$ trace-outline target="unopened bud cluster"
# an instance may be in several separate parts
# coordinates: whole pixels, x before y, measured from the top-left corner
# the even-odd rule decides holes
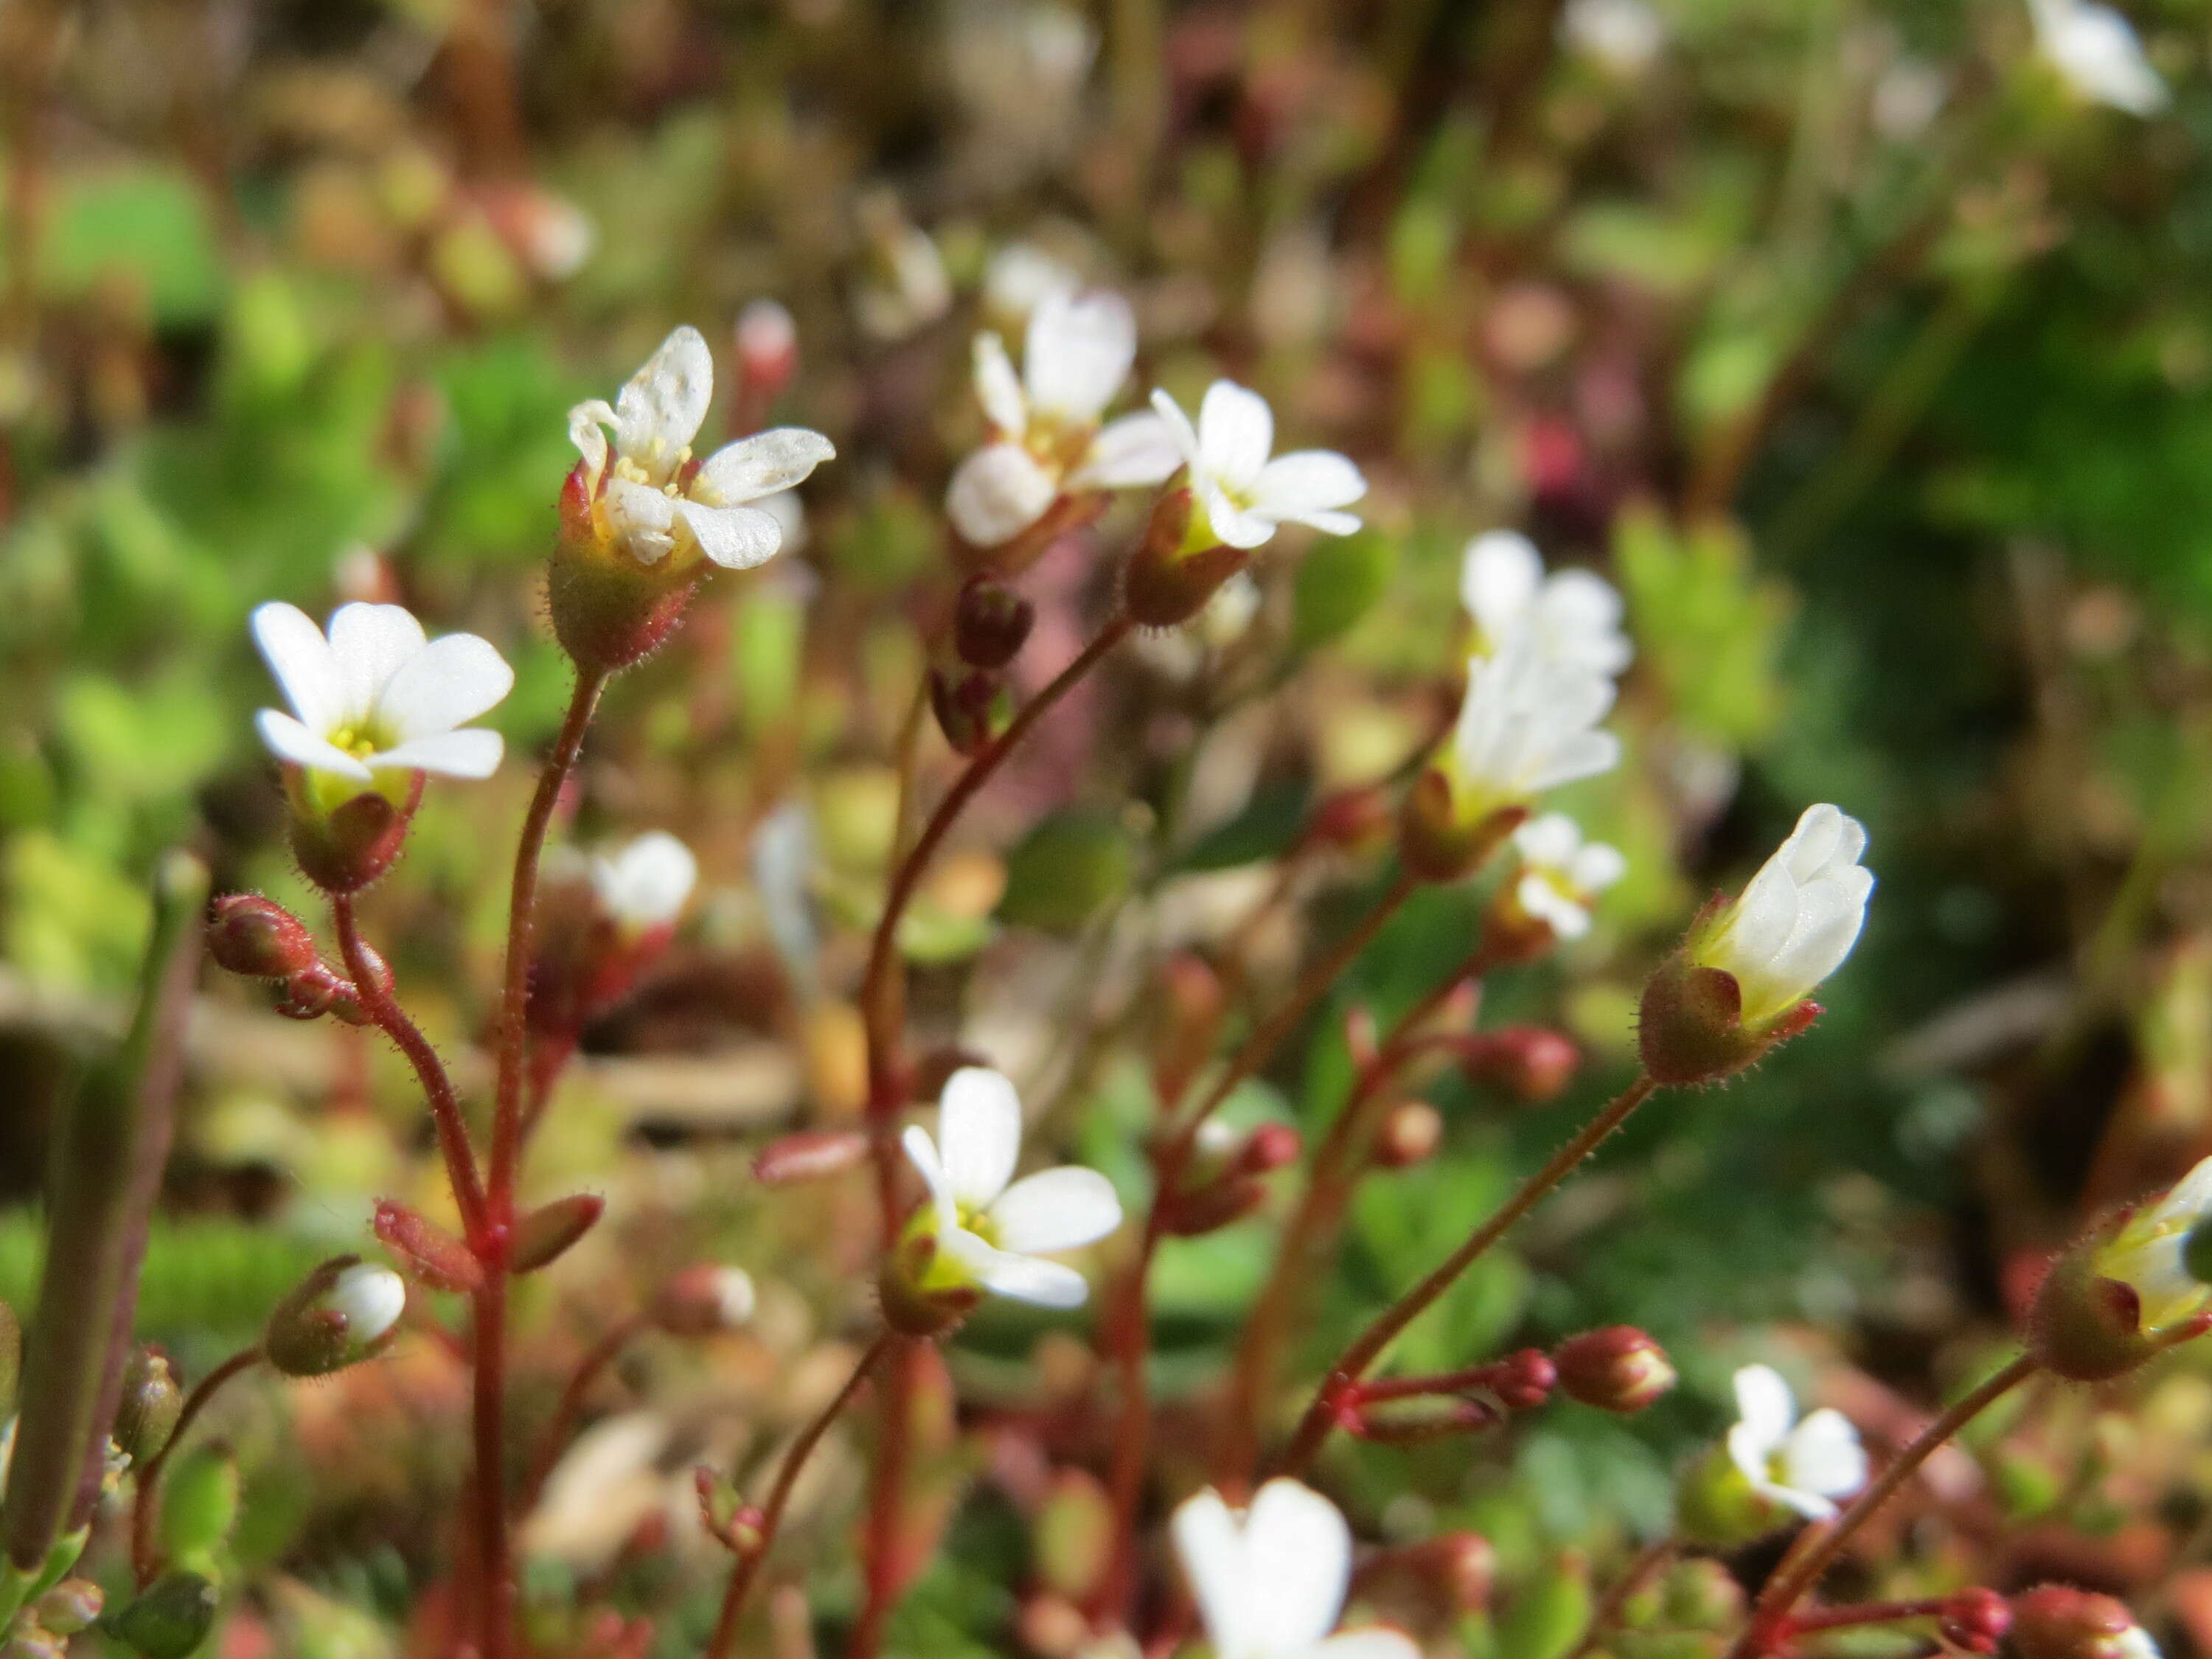
[[[283,906],[258,894],[235,893],[215,900],[207,925],[208,949],[218,965],[241,976],[271,981],[275,988],[273,1009],[287,1018],[308,1021],[327,1014],[355,1026],[369,1024],[373,1018],[354,980],[322,958],[307,927]],[[360,948],[379,996],[389,997],[392,988],[389,967],[364,943]]]

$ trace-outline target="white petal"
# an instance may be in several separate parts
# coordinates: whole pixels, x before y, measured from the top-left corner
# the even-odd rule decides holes
[[[1121,1207],[1110,1182],[1092,1169],[1070,1166],[1041,1172],[1012,1183],[991,1205],[988,1212],[1001,1248],[1018,1254],[1030,1255],[1076,1249],[1106,1237],[1121,1224]]]
[[[603,906],[617,919],[637,927],[653,927],[672,921],[680,914],[696,882],[697,863],[690,849],[674,836],[657,830],[638,836],[615,855],[594,857],[591,866],[593,887]]]
[[[1311,1659],[1420,1659],[1421,1650],[1413,1638],[1402,1632],[1381,1626],[1345,1632],[1324,1639],[1310,1650]]]
[[[1820,1495],[1768,1480],[1755,1480],[1751,1483],[1759,1494],[1793,1510],[1807,1520],[1820,1522],[1833,1519],[1839,1512],[1837,1505]]]
[[[1494,530],[1469,542],[1463,556],[1461,584],[1462,602],[1484,635],[1486,649],[1493,652],[1531,611],[1542,579],[1543,560],[1533,543],[1525,536],[1511,530]]]
[[[1312,450],[1290,453],[1265,464],[1250,488],[1253,507],[1276,519],[1307,522],[1363,497],[1368,487],[1358,467],[1346,458],[1332,451]]]
[[[1514,891],[1522,908],[1548,925],[1560,939],[1571,940],[1582,938],[1590,931],[1589,910],[1564,892],[1543,875],[1532,872],[1523,876]]]
[[[1783,1448],[1783,1481],[1792,1488],[1832,1499],[1855,1493],[1866,1484],[1869,1461],[1853,1425],[1839,1413],[1826,1407],[1809,1413],[1791,1432]]]
[[[1279,1477],[1263,1485],[1255,1496],[1245,1519],[1245,1544],[1255,1595],[1253,1607],[1255,1644],[1261,1653],[1291,1655],[1310,1649],[1334,1628],[1343,1604],[1351,1570],[1351,1534],[1343,1516],[1328,1499],[1296,1481]]]
[[[1208,1488],[1183,1501],[1171,1515],[1170,1535],[1212,1646],[1224,1659],[1241,1659],[1255,1651],[1253,1613],[1259,1598],[1248,1565],[1243,1529],[1239,1518],[1212,1488]]]
[[[974,383],[985,416],[1000,436],[1018,440],[1026,430],[1029,419],[1027,400],[1000,335],[988,330],[976,336],[972,347]]]
[[[615,410],[605,400],[594,398],[575,404],[568,413],[568,434],[586,465],[588,476],[595,483],[605,471],[608,455],[608,444],[605,429],[616,424]]]
[[[257,728],[265,745],[281,760],[315,770],[331,772],[367,784],[374,781],[369,769],[353,757],[335,747],[291,715],[272,709],[263,709],[257,714]]]
[[[1180,454],[1184,464],[1194,469],[1200,465],[1201,451],[1198,433],[1178,404],[1164,390],[1157,388],[1151,393],[1150,402],[1166,426],[1170,438]]]
[[[994,1294],[1039,1306],[1064,1309],[1079,1307],[1088,1299],[1089,1285],[1083,1275],[1065,1265],[997,1249],[976,1236],[957,1228],[942,1236],[941,1245],[980,1285]]]
[[[940,1238],[949,1237],[957,1229],[953,1194],[936,1146],[927,1133],[919,1126],[910,1125],[902,1133],[902,1146],[927,1186],[936,1212]]]
[[[988,1206],[1006,1190],[1018,1157],[1022,1133],[1022,1115],[1018,1097],[1012,1083],[1000,1073],[985,1067],[964,1066],[952,1073],[941,1093],[939,1130],[949,1190],[957,1199],[977,1207]]]
[[[1184,459],[1171,426],[1156,413],[1139,412],[1121,417],[1103,426],[1070,480],[1073,488],[1113,489],[1157,484],[1170,477]]]
[[[672,551],[675,544],[676,501],[659,489],[618,477],[609,479],[603,500],[608,522],[630,556],[645,564],[655,564]]]
[[[2212,1208],[2212,1157],[2197,1163],[2158,1206],[2160,1217],[2192,1224],[2208,1208]]]
[[[1549,812],[1531,818],[1514,831],[1513,842],[1523,859],[1533,865],[1555,870],[1565,870],[1575,858],[1581,845],[1581,831],[1573,819],[1565,813]]]
[[[1002,545],[1040,519],[1060,493],[1058,481],[1024,449],[1012,443],[992,443],[969,455],[957,470],[947,490],[946,512],[962,537],[973,547],[989,548]]]
[[[1232,489],[1241,490],[1251,485],[1265,465],[1273,444],[1273,416],[1267,403],[1257,394],[1227,380],[1218,380],[1210,386],[1201,403],[1198,425],[1200,455],[1204,469]]]
[[[721,447],[705,460],[686,490],[690,498],[710,506],[733,506],[792,488],[806,479],[817,466],[835,458],[834,447],[823,434],[802,428],[781,428],[763,431]]]
[[[426,649],[427,638],[420,622],[400,605],[355,603],[341,606],[331,617],[329,627],[330,643],[345,684],[347,710],[356,718],[376,708],[379,694],[401,666]]]
[[[1740,1422],[1731,1426],[1725,1437],[1726,1449],[1735,1467],[1754,1487],[1763,1490],[1771,1483],[1767,1463],[1778,1446],[1760,1436],[1749,1424]]]
[[[1024,374],[1030,407],[1073,423],[1095,422],[1127,376],[1137,349],[1135,319],[1127,301],[1118,295],[1100,290],[1078,297],[1050,294],[1042,300],[1030,317],[1024,348]]]
[[[453,730],[494,707],[507,696],[514,685],[514,672],[490,642],[471,634],[441,636],[407,659],[385,684],[374,705],[374,718],[394,737],[404,740]]]
[[[1619,764],[1621,752],[1620,740],[1611,732],[1592,731],[1576,733],[1553,748],[1546,764],[1529,773],[1524,787],[1529,793],[1538,793],[1611,770]]]
[[[327,639],[306,614],[289,604],[270,603],[258,606],[251,617],[252,636],[300,721],[317,734],[325,733],[347,721],[345,679]]]
[[[1741,1425],[1759,1444],[1770,1451],[1782,1443],[1796,1419],[1796,1407],[1793,1393],[1778,1370],[1761,1364],[1740,1368],[1734,1375],[1733,1386]]]
[[[498,732],[481,728],[436,732],[414,738],[368,757],[367,763],[376,770],[416,770],[462,779],[483,779],[495,772],[503,756],[503,738]]]
[[[1209,477],[1200,478],[1199,496],[1211,529],[1223,544],[1242,550],[1255,549],[1271,540],[1278,526],[1272,518],[1239,507],[1220,486]]]
[[[623,388],[616,403],[616,448],[620,454],[637,459],[657,476],[698,433],[712,397],[713,368],[710,350],[697,329],[685,324],[676,328]]]
[[[324,1296],[323,1306],[343,1316],[346,1337],[350,1342],[366,1345],[378,1340],[392,1328],[404,1311],[406,1297],[405,1282],[390,1268],[362,1261],[342,1271]]]
[[[1624,854],[1609,844],[1595,842],[1585,845],[1575,854],[1569,872],[1572,886],[1586,894],[1594,895],[1615,884],[1626,873],[1627,865]]]
[[[1772,859],[1754,877],[1723,917],[1719,929],[1700,958],[1741,978],[1748,974],[1764,974],[1776,956],[1784,949],[1796,925],[1798,890],[1788,872]]]
[[[775,556],[782,544],[782,526],[772,514],[750,506],[713,507],[686,500],[677,503],[677,513],[698,544],[703,556],[721,568],[737,570],[754,568]]]

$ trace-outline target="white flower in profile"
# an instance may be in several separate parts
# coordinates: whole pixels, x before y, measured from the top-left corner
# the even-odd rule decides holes
[[[1354,463],[1334,451],[1297,451],[1271,459],[1274,417],[1260,395],[1225,380],[1218,380],[1205,393],[1195,427],[1164,390],[1154,390],[1152,399],[1188,467],[1194,496],[1214,536],[1231,547],[1248,550],[1266,544],[1283,522],[1301,523],[1332,535],[1349,535],[1361,527],[1358,516],[1341,510],[1366,494],[1366,483]]]
[[[330,805],[370,788],[404,789],[407,777],[418,771],[461,778],[487,778],[501,763],[504,742],[498,732],[465,726],[503,700],[514,684],[513,672],[489,641],[460,633],[428,641],[418,620],[398,605],[357,603],[343,605],[331,617],[327,637],[303,612],[289,604],[269,603],[255,610],[251,619],[252,635],[291,708],[290,714],[264,708],[256,720],[263,741],[279,759],[307,770]]]
[[[1462,556],[1461,600],[1476,623],[1480,653],[1493,656],[1505,642],[1526,629],[1537,634],[1547,653],[1563,662],[1607,675],[1619,675],[1633,658],[1633,647],[1620,627],[1624,607],[1620,593],[1609,582],[1587,570],[1567,569],[1547,575],[1540,554],[1528,538],[1511,530],[1492,530],[1470,540]]]
[[[1857,862],[1868,843],[1864,827],[1831,804],[1807,808],[1790,836],[1734,900],[1697,929],[1688,952],[1693,964],[1731,974],[1740,988],[1741,1025],[1754,1030],[1796,1008],[1848,957],[1862,929],[1875,878]]]
[[[1060,1309],[1080,1306],[1088,1297],[1088,1284],[1079,1272],[1037,1255],[1073,1249],[1103,1238],[1121,1224],[1121,1207],[1110,1183],[1096,1171],[1072,1165],[1012,1181],[1022,1138],[1021,1106],[1011,1081],[987,1067],[963,1067],[950,1077],[940,1097],[939,1144],[918,1125],[907,1127],[902,1144],[929,1189],[930,1205],[918,1222],[933,1228],[937,1252],[920,1288],[927,1292],[974,1285],[1016,1300]]]
[[[1643,0],[1569,0],[1559,18],[1560,39],[1620,76],[1633,79],[1649,69],[1666,43],[1666,27],[1661,17]]]
[[[1182,1502],[1171,1516],[1171,1536],[1217,1659],[1419,1659],[1419,1650],[1409,1637],[1395,1630],[1376,1627],[1334,1633],[1349,1588],[1352,1538],[1342,1516],[1328,1500],[1293,1480],[1279,1477],[1262,1485],[1247,1510],[1234,1510],[1211,1487]]]
[[[2137,1296],[2137,1331],[2153,1340],[2172,1333],[2212,1306],[2212,1285],[2204,1275],[2212,1273],[2212,1233],[2203,1231],[2212,1218],[2212,1158],[2200,1162],[2160,1200],[2136,1212],[2093,1254],[2092,1268],[2098,1276],[2127,1285]]]
[[[593,854],[588,864],[589,879],[599,903],[609,916],[628,931],[641,933],[672,923],[680,915],[696,884],[698,868],[695,856],[681,841],[667,832],[656,830],[639,836],[615,852]]]
[[[599,398],[578,404],[569,412],[569,435],[582,458],[585,489],[610,540],[641,565],[700,556],[725,568],[748,569],[772,557],[781,545],[782,532],[776,516],[750,503],[799,483],[836,452],[823,434],[800,428],[772,428],[726,446],[698,462],[691,450],[712,398],[713,365],[708,346],[696,328],[678,327],[623,388],[613,406]]]
[[[1568,815],[1554,812],[1534,817],[1516,829],[1512,838],[1522,866],[1513,890],[1515,900],[1524,913],[1546,923],[1559,938],[1571,940],[1583,937],[1590,928],[1590,909],[1597,896],[1625,875],[1627,863],[1619,850],[1606,843],[1584,842],[1580,828]]]
[[[1136,321],[1126,300],[1108,291],[1077,295],[1055,290],[1044,293],[1029,315],[1021,374],[1017,375],[999,334],[988,331],[976,336],[974,349],[974,384],[993,431],[992,440],[962,462],[947,488],[946,509],[960,535],[977,548],[1001,545],[1037,521],[1064,491],[1106,489],[1158,483],[1180,461],[1172,437],[1158,416],[1139,411],[1101,426],[1101,416],[1127,377],[1136,350]]]
[[[2149,64],[2134,27],[2120,12],[2095,0],[2028,0],[2039,52],[2078,96],[2143,118],[2166,108],[2171,95],[2164,81]]]
[[[1620,761],[1620,738],[1596,727],[1613,704],[1614,684],[1606,674],[1553,657],[1531,629],[1510,637],[1496,656],[1474,659],[1446,768],[1461,817],[1469,821],[1500,808],[1525,805],[1552,788],[1608,770]]]
[[[1835,1500],[1856,1492],[1866,1482],[1869,1465],[1855,1427],[1839,1412],[1822,1407],[1799,1419],[1794,1397],[1784,1378],[1769,1366],[1752,1365],[1738,1370],[1733,1379],[1740,1419],[1729,1431],[1726,1441],[1729,1456],[1757,1493],[1811,1520],[1831,1519],[1838,1513]]]

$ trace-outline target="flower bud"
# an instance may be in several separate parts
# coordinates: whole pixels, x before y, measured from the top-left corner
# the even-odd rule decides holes
[[[1382,791],[1370,787],[1341,790],[1326,798],[1315,808],[1305,831],[1310,841],[1360,856],[1378,850],[1392,830],[1392,813]]]
[[[359,1028],[374,1024],[357,981],[332,974],[328,1013],[343,1023]],[[394,994],[394,980],[391,969],[379,953],[363,941],[358,947],[371,984],[383,1000],[389,1003]]]
[[[99,1617],[104,1603],[104,1594],[100,1585],[88,1578],[66,1578],[40,1596],[34,1605],[33,1615],[38,1626],[50,1634],[66,1637],[88,1629]]]
[[[163,1574],[106,1623],[109,1632],[147,1659],[186,1659],[205,1639],[212,1626],[220,1600],[215,1586],[199,1573],[173,1571]]]
[[[169,1360],[159,1350],[143,1345],[134,1350],[126,1362],[112,1435],[118,1449],[139,1467],[160,1452],[173,1434],[181,1413],[183,1396]]]
[[[1193,496],[1188,487],[1164,491],[1154,505],[1143,539],[1129,562],[1124,578],[1124,608],[1133,621],[1146,628],[1176,628],[1196,616],[1225,582],[1249,562],[1249,552],[1217,543],[1194,550],[1187,546],[1193,524]]]
[[[1462,813],[1449,775],[1433,766],[1419,774],[1405,796],[1399,818],[1399,853],[1407,873],[1437,885],[1457,882],[1478,871],[1529,815],[1525,805],[1506,805],[1469,818]]]
[[[602,542],[580,462],[562,489],[562,529],[548,568],[547,608],[558,641],[580,666],[611,673],[631,667],[659,648],[679,624],[708,566],[697,562],[684,566],[672,557],[649,566]]]
[[[517,1274],[527,1273],[549,1265],[579,1241],[599,1219],[604,1210],[604,1200],[595,1194],[578,1194],[555,1200],[531,1212],[517,1223],[509,1249],[509,1270]]]
[[[1618,1325],[1591,1330],[1567,1340],[1554,1352],[1560,1387],[1572,1400],[1623,1415],[1643,1411],[1674,1388],[1678,1376],[1663,1349],[1645,1333],[1632,1326]]]
[[[968,579],[960,591],[954,612],[953,641],[961,660],[971,667],[988,670],[1002,669],[1018,654],[1030,633],[1036,615],[1034,605],[1013,588],[991,576],[979,574]]]
[[[740,396],[750,405],[763,410],[779,396],[795,374],[799,360],[798,329],[789,310],[777,301],[761,297],[748,303],[738,314],[732,331]]]
[[[1237,1173],[1252,1176],[1263,1175],[1289,1165],[1299,1157],[1303,1143],[1299,1132],[1290,1124],[1271,1121],[1258,1126],[1245,1140],[1234,1160],[1233,1167]]]
[[[752,1168],[756,1180],[767,1186],[780,1187],[833,1177],[859,1165],[868,1155],[867,1137],[854,1132],[819,1131],[791,1133],[770,1143],[757,1156]]]
[[[1004,681],[994,672],[981,669],[950,672],[933,665],[927,677],[931,705],[942,733],[956,752],[970,758],[986,749],[1002,726]]]
[[[1425,1101],[1408,1100],[1393,1105],[1376,1130],[1371,1151],[1372,1160],[1378,1168],[1397,1170],[1414,1167],[1432,1157],[1443,1141],[1445,1122],[1436,1108]]]
[[[1822,1010],[1811,1001],[1800,1002],[1761,1029],[1747,1028],[1741,1019],[1741,988],[1735,976],[1723,969],[1697,964],[1685,949],[1668,957],[1655,972],[1642,997],[1638,1024],[1638,1047],[1646,1072],[1661,1085],[1678,1085],[1723,1081],[1754,1063],[1771,1048],[1807,1030]]]
[[[285,1018],[303,1021],[317,1018],[333,1012],[343,1001],[349,1007],[358,1007],[351,982],[319,963],[283,981],[272,1005],[273,1012]]]
[[[273,1310],[264,1333],[264,1352],[274,1368],[289,1376],[313,1376],[330,1374],[373,1356],[390,1342],[405,1304],[404,1282],[388,1268],[363,1263],[358,1256],[346,1255],[320,1265]]]
[[[1939,1631],[1946,1644],[1980,1655],[1994,1653],[2014,1624],[2013,1613],[2004,1599],[1995,1591],[1977,1586],[1953,1595],[1940,1617]]]
[[[702,1263],[684,1269],[665,1282],[651,1304],[651,1316],[657,1326],[674,1335],[697,1337],[741,1326],[751,1317],[757,1304],[757,1291],[750,1276],[739,1268]]]
[[[375,789],[367,789],[326,810],[314,797],[314,781],[302,769],[288,769],[290,839],[295,859],[308,880],[328,894],[352,894],[374,883],[398,857],[425,784],[422,773],[412,773],[404,798],[397,802]]]
[[[1435,1579],[1448,1604],[1457,1613],[1476,1613],[1488,1605],[1495,1577],[1496,1553],[1487,1538],[1470,1531],[1456,1531],[1439,1535],[1419,1547],[1431,1564]]]
[[[2154,1659],[2158,1650],[2124,1604],[2111,1597],[2057,1584],[2046,1584],[2013,1598],[2011,1638],[2021,1659]]]
[[[405,1272],[431,1289],[463,1293],[472,1291],[482,1284],[482,1267],[473,1251],[465,1243],[408,1206],[395,1200],[383,1199],[374,1206],[373,1229]]]
[[[307,927],[284,907],[256,893],[232,893],[218,897],[212,905],[207,927],[208,949],[217,964],[230,972],[251,978],[283,979],[317,964],[319,958],[314,941]]]
[[[1579,1067],[1580,1055],[1574,1044],[1562,1034],[1541,1026],[1510,1026],[1471,1036],[1459,1049],[1462,1065],[1472,1082],[1498,1087],[1520,1101],[1537,1104],[1554,1098],[1565,1091]]]

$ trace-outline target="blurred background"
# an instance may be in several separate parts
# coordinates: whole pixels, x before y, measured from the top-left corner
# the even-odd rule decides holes
[[[1565,804],[1629,854],[1632,873],[1558,963],[1493,987],[1485,1021],[1559,1025],[1584,1056],[1557,1101],[1498,1099],[1440,1076],[1434,1158],[1374,1187],[1313,1326],[1314,1363],[1626,1074],[1641,978],[1698,901],[1740,878],[1810,800],[1869,823],[1880,884],[1865,940],[1815,1031],[1724,1093],[1671,1100],[1416,1335],[1438,1361],[1632,1318],[1675,1350],[1692,1387],[1633,1425],[1557,1417],[1510,1447],[1345,1454],[1338,1484],[1366,1525],[1479,1525],[1530,1583],[1663,1523],[1670,1470],[1726,1419],[1725,1378],[1746,1358],[1784,1356],[1878,1437],[1999,1341],[2042,1251],[2212,1149],[2212,4],[2128,6],[2148,82],[2073,50],[2081,11],[2052,0],[15,0],[0,12],[0,1295],[20,1307],[37,1253],[33,1207],[46,1129],[76,1056],[121,1020],[159,848],[204,851],[222,884],[307,900],[283,845],[279,798],[251,713],[276,698],[244,627],[268,600],[379,598],[495,640],[520,673],[494,715],[511,763],[490,785],[436,787],[369,928],[404,996],[466,1073],[503,927],[504,866],[530,782],[568,692],[540,616],[567,410],[611,393],[668,328],[696,324],[715,347],[714,422],[826,432],[840,455],[785,505],[783,557],[715,580],[675,642],[621,680],[588,747],[568,834],[580,846],[664,827],[700,854],[700,894],[676,951],[592,1033],[536,1155],[546,1191],[607,1194],[610,1219],[524,1310],[540,1415],[575,1357],[657,1276],[700,1256],[753,1272],[761,1311],[750,1331],[641,1345],[600,1395],[599,1459],[533,1519],[531,1595],[556,1611],[598,1595],[657,1611],[657,1653],[696,1651],[708,1575],[671,1571],[639,1528],[683,1526],[691,1462],[743,1468],[842,1373],[824,1346],[848,1310],[871,1236],[866,1193],[761,1194],[748,1162],[785,1127],[836,1125],[858,1109],[850,999],[890,845],[891,755],[951,584],[939,503],[982,422],[968,381],[972,333],[1012,333],[1057,269],[1135,305],[1149,386],[1188,405],[1217,373],[1273,402],[1284,441],[1352,455],[1370,479],[1367,530],[1341,542],[1285,537],[1190,633],[1142,641],[980,805],[905,936],[919,1024],[1018,1077],[1089,1161],[1133,1181],[1151,1105],[1140,1055],[1160,962],[1219,943],[1267,889],[1271,861],[1324,793],[1395,776],[1452,705],[1461,551],[1498,526],[1525,531],[1554,563],[1598,568],[1623,589],[1639,653],[1617,721],[1631,761]],[[191,1375],[248,1336],[309,1262],[359,1245],[381,1192],[438,1202],[435,1163],[404,1072],[361,1033],[276,1018],[247,987],[207,985],[141,1321]],[[238,1658],[392,1651],[443,1540],[460,1374],[434,1342],[288,1395],[243,1395],[222,1429],[245,1482],[237,1581],[259,1587],[219,1638]],[[2212,1650],[2212,1375],[2201,1360],[2108,1417],[2084,1398],[2002,1471],[2027,1555],[2103,1587],[2148,1593],[2170,1636]],[[902,1614],[901,1640],[937,1653],[1005,1650],[1030,1565],[994,1424],[1088,1387],[1082,1328],[1011,1314],[979,1319],[951,1355],[958,1422],[945,1401],[937,1518],[958,1531]],[[1464,950],[1480,893],[1425,893],[1237,1109],[1322,1122],[1347,1075],[1344,1024],[1356,1006],[1388,1012]],[[1212,1372],[1271,1248],[1264,1219],[1174,1248],[1158,1276],[1162,1376],[1170,1392]],[[1128,507],[1061,540],[1026,579],[1042,611],[1032,685],[1073,653],[1134,529]],[[1376,878],[1373,860],[1322,868],[1258,942],[1263,987]],[[856,1451],[822,1476],[820,1512],[842,1513]],[[832,1558],[811,1588],[826,1617],[850,1596]]]

